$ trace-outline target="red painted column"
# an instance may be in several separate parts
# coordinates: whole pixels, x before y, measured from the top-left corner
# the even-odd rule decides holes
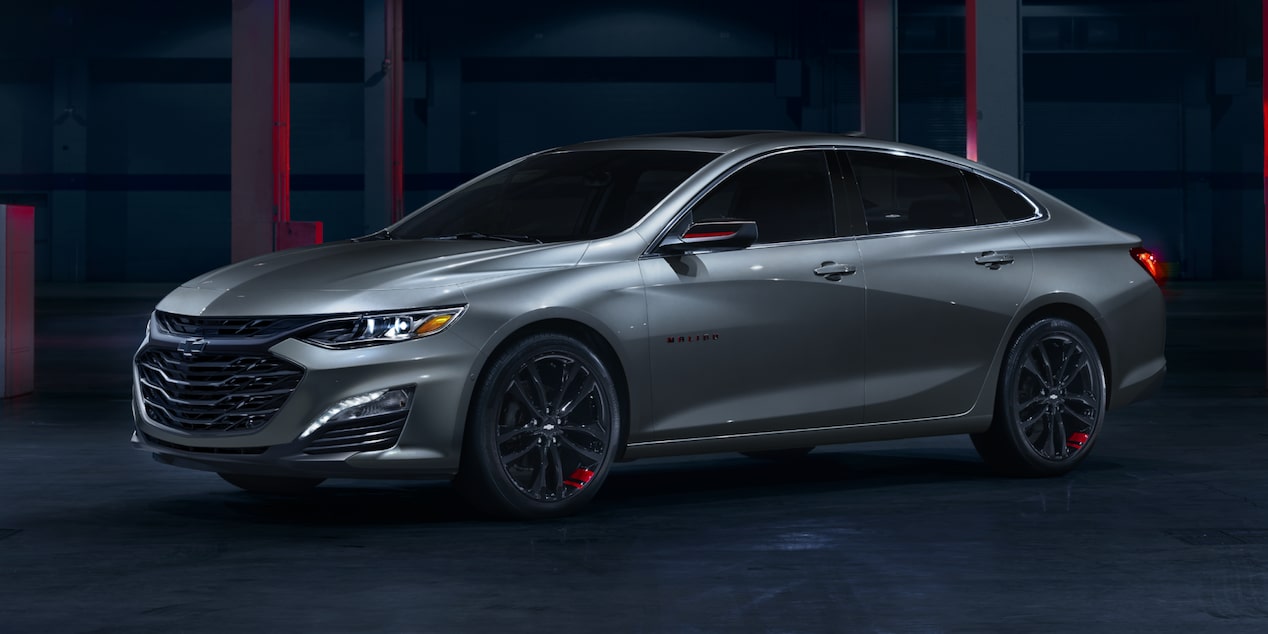
[[[10,397],[30,393],[34,388],[34,208],[29,206],[0,205],[0,330],[0,397]]]
[[[273,35],[272,94],[273,125],[272,132],[272,150],[273,201],[277,223],[290,222],[290,136],[289,132],[290,114],[290,90],[289,67],[290,35],[289,0],[274,0]]]
[[[965,0],[965,39],[966,53],[965,60],[966,82],[966,101],[965,105],[966,125],[966,158],[972,161],[977,161],[978,157],[977,144],[978,121],[977,80],[977,35],[976,0]]]
[[[289,0],[235,0],[232,10],[231,166],[231,260],[238,261],[279,249],[322,242],[321,223],[290,221],[290,163]]]

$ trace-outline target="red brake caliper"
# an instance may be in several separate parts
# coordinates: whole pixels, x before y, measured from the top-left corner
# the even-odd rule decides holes
[[[564,480],[563,484],[579,490],[585,486],[594,476],[594,472],[583,468],[578,468]]]
[[[1089,435],[1085,433],[1077,432],[1070,435],[1067,440],[1067,447],[1073,451],[1080,449],[1084,446],[1089,439]]]

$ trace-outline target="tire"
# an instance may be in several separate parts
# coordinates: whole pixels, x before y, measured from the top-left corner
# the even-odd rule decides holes
[[[802,448],[741,452],[745,456],[753,459],[777,462],[794,462],[804,457],[814,450],[815,446]]]
[[[457,485],[469,504],[492,516],[507,519],[539,519],[573,514],[594,497],[610,470],[623,431],[619,394],[608,368],[593,350],[577,339],[561,334],[539,333],[517,341],[492,360],[476,388],[470,410]]]
[[[1087,457],[1099,434],[1105,416],[1107,396],[1103,365],[1096,347],[1087,334],[1071,321],[1047,317],[1027,327],[1014,338],[1005,357],[997,391],[994,418],[991,426],[986,432],[971,435],[974,446],[985,461],[1001,473],[1025,477],[1057,476],[1070,471]]]
[[[241,489],[252,493],[293,495],[309,492],[325,480],[321,478],[306,478],[265,476],[224,473],[217,474],[227,482]]]

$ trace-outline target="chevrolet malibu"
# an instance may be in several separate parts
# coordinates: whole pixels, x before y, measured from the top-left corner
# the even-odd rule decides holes
[[[966,433],[984,460],[1005,474],[1032,476],[1062,475],[1088,457],[1111,409],[1132,402],[1156,387],[1165,372],[1160,264],[1136,237],[1105,225],[1034,187],[962,158],[912,146],[841,135],[730,131],[668,134],[583,143],[536,153],[489,171],[377,233],[361,238],[263,255],[198,276],[159,302],[134,361],[134,445],[167,464],[211,471],[244,490],[268,493],[302,492],[329,478],[452,478],[469,503],[496,517],[537,518],[571,514],[594,497],[617,460],[733,450],[764,459],[794,460],[818,445]]]

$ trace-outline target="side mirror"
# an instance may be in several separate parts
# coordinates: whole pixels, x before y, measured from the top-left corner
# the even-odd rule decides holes
[[[664,239],[658,249],[662,254],[679,255],[695,251],[743,249],[753,244],[758,239],[758,228],[756,221],[737,220],[704,222],[693,224],[680,236],[669,236]]]

